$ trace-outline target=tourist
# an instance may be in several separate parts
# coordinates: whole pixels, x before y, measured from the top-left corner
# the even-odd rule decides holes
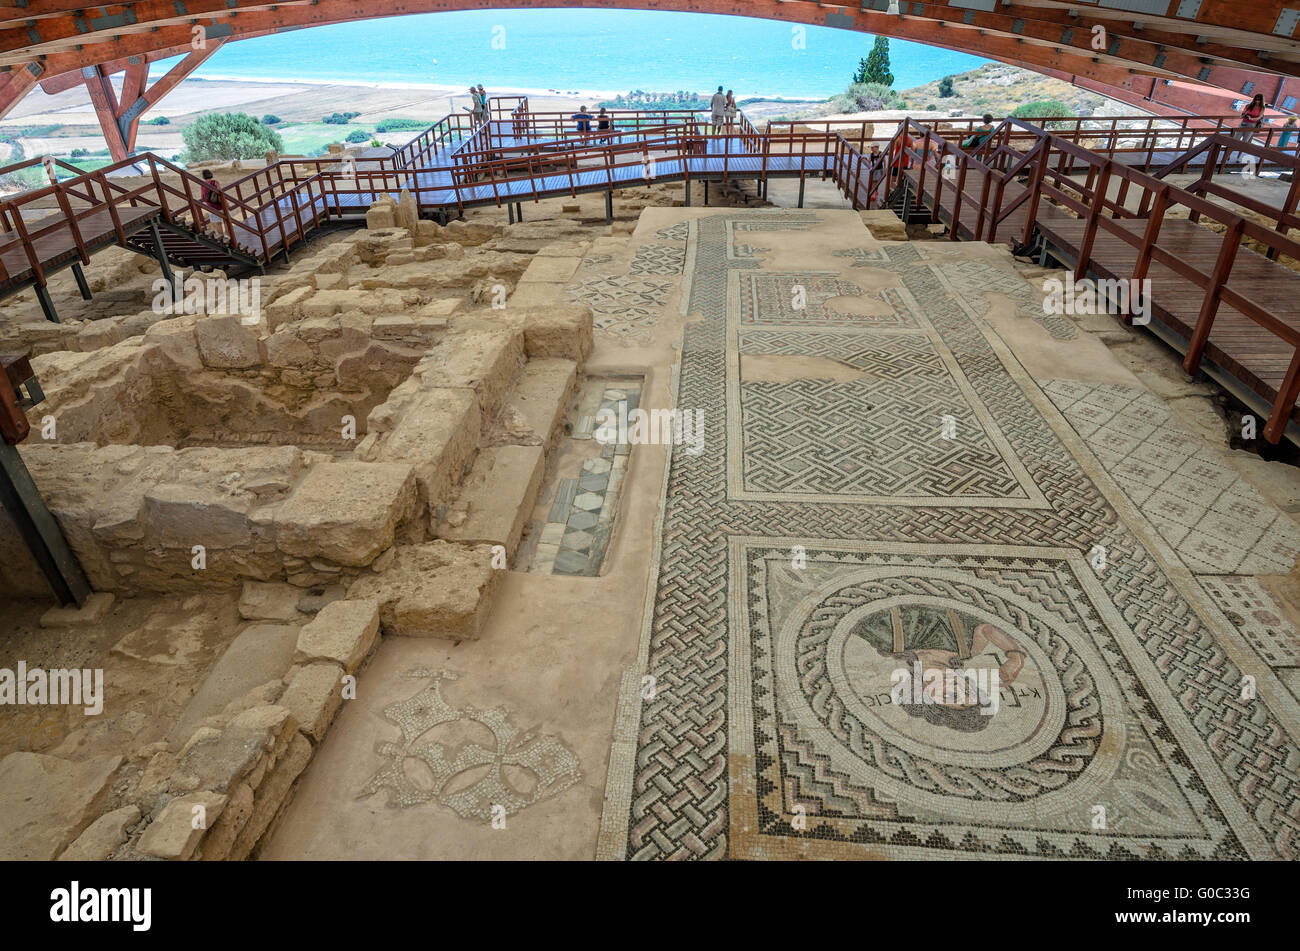
[[[1256,93],[1248,105],[1241,111],[1241,118],[1238,129],[1233,133],[1234,138],[1247,142],[1251,141],[1257,129],[1261,128],[1266,108],[1263,95]],[[1257,159],[1252,155],[1249,159],[1243,161],[1243,173],[1246,163],[1250,165],[1254,176],[1259,178],[1259,168]],[[1246,154],[1239,151],[1233,154],[1233,160]]]
[[[993,130],[993,118],[991,114],[984,114],[981,119],[981,125],[972,128],[972,134],[962,141],[961,145],[962,149],[977,149],[982,146]]]
[[[726,111],[727,99],[723,86],[720,85],[711,100],[710,106],[711,112],[711,119],[710,134],[719,134],[723,129]]]
[[[204,169],[202,173],[203,185],[200,199],[200,203],[207,211],[206,226],[220,234],[222,217],[225,207],[224,195],[219,182],[214,176],[210,169]]]
[[[1297,123],[1297,117],[1293,115],[1287,117],[1277,144],[1278,150],[1283,150],[1288,147],[1294,134]]]
[[[481,121],[485,122],[489,120],[490,116],[490,104],[488,95],[483,85],[479,84],[476,90],[476,94],[481,116]]]
[[[870,168],[875,171],[879,171],[883,166],[885,156],[881,149],[879,143],[872,142],[870,146],[868,156],[870,163]]]
[[[468,89],[471,99],[472,107],[465,107],[465,110],[471,112],[471,118],[473,126],[476,127],[480,125],[484,119],[483,110],[477,88],[471,85]]]
[[[591,123],[594,117],[588,110],[588,107],[584,104],[578,113],[573,114],[571,118],[575,120],[577,124],[577,132],[581,135],[588,135],[591,131]]]
[[[738,115],[738,108],[733,91],[728,90],[726,96],[724,111],[726,129],[729,135],[734,127],[735,121]]]
[[[608,142],[612,141],[612,120],[607,111],[606,107],[601,107],[597,115],[597,131],[605,134],[601,137],[603,141]]]

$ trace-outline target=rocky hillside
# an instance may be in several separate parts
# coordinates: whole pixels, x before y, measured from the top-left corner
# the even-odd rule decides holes
[[[1115,102],[1101,95],[1074,86],[1069,83],[1013,66],[991,63],[971,71],[953,75],[953,97],[940,97],[938,80],[900,92],[910,109],[935,107],[935,111],[971,114],[991,113],[999,117],[1024,104],[1047,100],[1063,102],[1075,114],[1097,113],[1104,103]]]

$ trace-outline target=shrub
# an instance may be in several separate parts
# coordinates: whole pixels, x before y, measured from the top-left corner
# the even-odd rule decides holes
[[[954,80],[952,76],[945,76],[940,81],[938,87],[938,93],[941,98],[948,98],[955,96],[954,85]]]
[[[265,125],[274,125],[282,122],[281,118],[273,114],[267,114],[262,117],[261,123]]]
[[[345,125],[352,119],[361,114],[358,112],[337,112],[326,116],[322,117],[321,121],[326,124],[330,124]]]
[[[400,118],[381,119],[376,126],[376,132],[381,133],[403,131],[421,131],[429,127],[433,123],[424,120]]]
[[[186,146],[186,160],[190,162],[255,158],[270,150],[280,152],[284,150],[283,140],[278,133],[262,125],[253,117],[244,113],[210,113],[202,116],[183,131],[182,136]]]
[[[346,137],[344,141],[354,143],[367,141],[371,138],[370,134],[360,129],[351,131]]]
[[[856,83],[849,86],[846,92],[830,100],[834,111],[843,112],[877,111],[877,110],[902,108],[900,98],[894,91],[883,85],[871,83]]]
[[[1009,116],[1025,119],[1038,119],[1046,117],[1070,117],[1075,114],[1068,106],[1061,102],[1053,100],[1042,100],[1023,104],[1012,111]],[[1044,127],[1050,127],[1056,124],[1048,122]]]
[[[143,124],[148,125],[159,126],[170,125],[170,119],[165,116],[157,116],[144,121]]]

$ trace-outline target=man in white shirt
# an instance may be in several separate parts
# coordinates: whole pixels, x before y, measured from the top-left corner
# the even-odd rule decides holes
[[[711,100],[711,125],[710,134],[719,134],[724,125],[727,99],[721,84]]]

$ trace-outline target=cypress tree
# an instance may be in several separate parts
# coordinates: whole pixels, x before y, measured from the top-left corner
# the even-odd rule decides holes
[[[891,88],[895,77],[890,70],[888,37],[877,36],[869,56],[860,61],[858,70],[854,77],[854,83],[877,83]]]

